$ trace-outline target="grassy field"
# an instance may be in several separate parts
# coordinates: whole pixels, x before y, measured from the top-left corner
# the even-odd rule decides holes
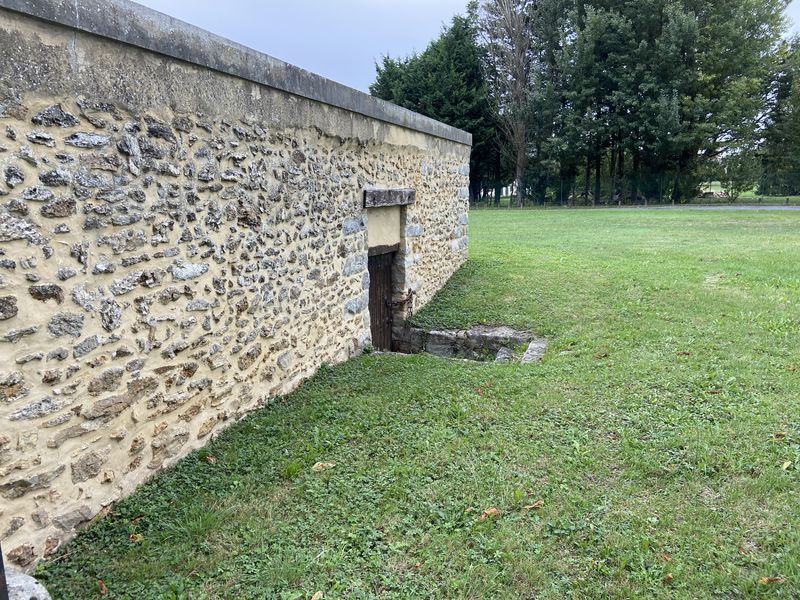
[[[517,366],[453,362],[426,356],[400,357],[370,355],[322,372],[295,393],[234,426],[212,444],[146,484],[38,571],[56,599],[98,596],[141,598],[309,598],[320,590],[329,598],[798,598],[800,586],[800,213],[742,213],[685,211],[565,211],[477,212],[471,222],[471,260],[417,320],[428,325],[461,326],[484,322],[529,327],[551,338],[551,348],[541,365]],[[318,461],[337,463],[319,473],[311,468]]]

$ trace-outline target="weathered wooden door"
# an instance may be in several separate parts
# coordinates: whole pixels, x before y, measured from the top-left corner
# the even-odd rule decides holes
[[[395,252],[369,256],[368,267],[370,277],[369,300],[369,307],[371,323],[372,342],[375,349],[391,351],[392,327],[392,266]]]

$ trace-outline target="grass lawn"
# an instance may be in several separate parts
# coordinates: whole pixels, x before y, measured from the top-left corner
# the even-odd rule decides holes
[[[796,205],[800,204],[800,197],[796,196],[764,196],[759,194],[756,187],[741,194],[736,203],[757,205],[761,204],[770,205]],[[704,191],[708,191],[720,193],[723,191],[721,183],[717,181],[705,183],[702,187]],[[695,203],[730,203],[728,199],[724,198],[716,200],[714,199],[700,198],[695,200]]]
[[[517,366],[453,362],[426,356],[398,357],[369,355],[320,373],[297,392],[242,421],[206,448],[150,481],[38,570],[55,599],[100,596],[100,579],[114,598],[309,598],[319,590],[328,598],[797,598],[800,594],[800,218],[800,212],[572,211],[481,211],[472,216],[470,261],[417,320],[428,325],[457,326],[494,322],[530,328],[551,338],[551,348],[541,365]],[[310,468],[319,461],[335,461],[335,467],[316,473]]]

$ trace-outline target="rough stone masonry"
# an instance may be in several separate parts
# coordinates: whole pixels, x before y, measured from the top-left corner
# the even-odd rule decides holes
[[[81,526],[155,472],[202,445],[230,423],[295,387],[324,363],[343,362],[369,344],[367,211],[362,200],[366,188],[414,188],[417,202],[402,207],[397,289],[417,291],[415,308],[425,304],[466,258],[469,135],[367,96],[124,0],[36,1],[0,0],[0,293],[0,539],[8,561],[25,569],[52,553]]]

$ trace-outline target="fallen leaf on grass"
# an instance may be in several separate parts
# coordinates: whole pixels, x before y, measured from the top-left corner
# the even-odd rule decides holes
[[[105,584],[103,580],[98,580],[98,584],[99,590],[101,595],[106,595],[110,592],[108,588]]]
[[[492,381],[488,381],[484,383],[480,386],[476,388],[475,389],[476,394],[477,394],[482,397],[483,397],[484,394],[487,388],[491,388],[493,384]]]
[[[718,395],[722,393],[722,391],[718,389],[712,389],[707,391],[707,393],[711,395]]]
[[[666,585],[668,585],[672,583],[674,579],[674,577],[672,573],[668,573],[662,580],[662,582]]]
[[[311,598],[311,600],[322,600],[324,597],[324,592],[320,591],[317,591]]]
[[[464,514],[468,514],[474,512],[476,512],[477,509],[473,508],[475,507],[469,506],[471,507],[467,507],[464,511]]]
[[[544,505],[544,501],[540,499],[533,504],[532,505],[524,506],[525,510],[537,510],[541,509]]]
[[[677,352],[677,356],[682,356],[686,357],[691,356],[691,352],[685,351],[679,351],[681,352]]]
[[[741,556],[742,556],[749,561],[755,563],[756,559],[754,555],[749,552],[748,550],[743,547],[739,547],[738,551]]]
[[[781,431],[774,433],[774,438],[777,440],[784,440],[787,436],[787,432]]]
[[[672,556],[668,553],[662,553],[661,558],[666,562],[671,562],[672,560]]]
[[[494,507],[487,509],[483,512],[480,518],[481,521],[485,521],[490,519],[494,520],[500,518],[502,514],[500,510]]]
[[[786,461],[782,466],[782,470],[786,471],[787,470],[793,465],[792,461]]]
[[[311,468],[312,471],[317,473],[322,472],[335,467],[337,463],[334,461],[328,461],[324,462],[318,462],[314,464]]]
[[[131,534],[129,538],[131,542],[136,543],[142,542],[144,538],[144,536],[140,533],[133,533],[135,534]]]
[[[210,464],[216,464],[217,460],[218,459],[214,456],[212,455],[208,455],[206,456],[205,457],[205,461]]]
[[[771,577],[765,576],[760,579],[759,582],[760,585],[765,585],[782,584],[786,582],[786,579],[783,577]]]
[[[607,353],[599,353],[594,355],[594,358],[599,360],[605,358],[606,358],[610,355]]]

